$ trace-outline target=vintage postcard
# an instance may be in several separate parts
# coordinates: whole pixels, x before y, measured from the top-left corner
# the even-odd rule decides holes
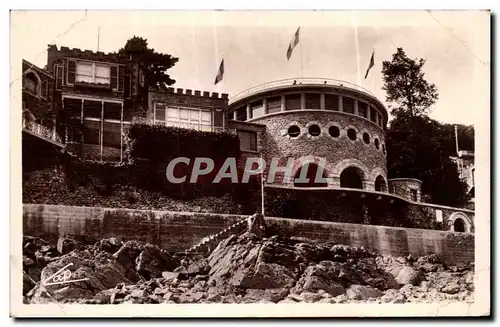
[[[11,316],[21,317],[255,317],[490,316],[490,11],[165,11],[11,11],[11,191]]]

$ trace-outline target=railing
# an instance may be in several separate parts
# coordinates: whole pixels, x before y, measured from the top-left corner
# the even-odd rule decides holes
[[[330,85],[344,87],[348,89],[352,89],[364,92],[376,98],[375,94],[368,90],[356,84],[341,80],[324,78],[306,77],[302,78],[292,78],[279,80],[268,82],[251,87],[235,95],[228,100],[231,104],[243,98],[257,93],[264,90],[276,88],[276,87],[298,85]]]
[[[59,143],[63,143],[63,141],[60,135],[56,133],[55,129],[50,129],[47,127],[35,122],[29,121],[23,118],[22,121],[22,127],[25,129],[30,131],[43,137]]]
[[[236,134],[236,129],[232,128],[223,127],[210,125],[191,123],[171,122],[157,121],[146,119],[134,119],[133,122],[136,123],[142,123],[150,125],[160,125],[176,127],[195,130],[200,131],[212,132],[217,133],[223,133]]]

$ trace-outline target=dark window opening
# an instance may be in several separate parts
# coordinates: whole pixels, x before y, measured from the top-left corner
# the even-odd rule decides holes
[[[366,103],[358,101],[358,114],[363,117],[366,118],[368,117],[368,105]]]
[[[375,181],[375,191],[384,192],[387,190],[386,183],[383,177],[382,176],[378,176]]]
[[[351,128],[350,127],[347,131],[347,135],[349,139],[354,140],[352,141],[356,140],[357,134],[356,130],[355,130]]]
[[[116,103],[106,102],[104,104],[104,119],[121,120],[122,112],[122,107],[120,103]]]
[[[319,126],[317,125],[311,125],[308,130],[310,135],[313,136],[319,136],[321,134],[321,130]]]
[[[236,119],[239,121],[245,121],[247,120],[247,116],[246,107],[241,107],[236,109]]]
[[[286,110],[300,110],[301,108],[301,95],[299,94],[294,94],[290,95],[285,95]]]
[[[341,172],[340,179],[340,187],[344,188],[348,188],[363,189],[363,174],[359,168],[353,167],[349,167],[345,169]]]
[[[338,127],[336,126],[330,126],[329,129],[329,135],[333,137],[339,137],[340,133],[340,131]]]
[[[306,94],[305,97],[305,109],[320,109],[321,107],[320,94]]]
[[[84,118],[101,118],[102,110],[102,103],[98,101],[84,100],[83,103],[83,112]]]
[[[325,94],[325,109],[328,110],[335,111],[339,111],[339,99],[337,95],[327,94]]]
[[[418,191],[415,189],[410,189],[410,193],[411,199],[412,201],[417,202],[418,200]]]
[[[288,127],[288,134],[289,136],[294,138],[299,136],[301,131],[299,127],[295,125]]]
[[[346,97],[343,97],[343,110],[344,112],[354,114],[354,99]]]
[[[374,141],[374,142],[376,149],[379,149],[380,148],[380,144],[378,139],[376,137]]]
[[[463,220],[459,218],[457,218],[454,223],[454,231],[457,232],[465,232],[465,224]]]
[[[377,113],[375,109],[370,107],[370,119],[371,121],[377,123],[378,125],[377,117]]]
[[[363,140],[365,144],[369,144],[370,142],[370,138],[369,134],[365,132],[364,134],[363,132]]]

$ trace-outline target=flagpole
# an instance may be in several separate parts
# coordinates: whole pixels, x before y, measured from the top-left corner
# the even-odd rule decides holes
[[[261,213],[263,217],[265,212],[264,209],[264,172],[264,163],[262,153],[261,154]]]
[[[357,63],[358,86],[362,86],[362,83],[360,75],[360,69],[359,52],[358,31],[357,20],[356,11],[353,11],[354,19],[354,24],[355,40],[355,44]]]
[[[302,39],[303,38],[299,36],[299,40],[300,52],[300,60],[301,74],[301,78],[303,81],[303,58],[302,45],[303,41],[301,40],[300,39]]]

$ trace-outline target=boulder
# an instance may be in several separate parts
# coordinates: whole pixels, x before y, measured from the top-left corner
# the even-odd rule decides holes
[[[42,270],[41,277],[41,282],[33,290],[30,303],[45,303],[53,301],[63,302],[68,301],[75,301],[79,299],[91,299],[99,292],[113,287],[122,282],[131,283],[126,277],[124,269],[116,263],[113,257],[109,254],[101,253],[95,256],[89,250],[81,251],[75,250],[50,263]],[[61,280],[55,276],[62,276],[66,270],[70,272],[66,274],[67,279]],[[58,275],[54,274],[63,269]],[[81,281],[70,282],[74,280],[79,280]]]
[[[346,293],[348,298],[352,300],[366,300],[374,298],[378,298],[384,295],[381,291],[377,289],[370,286],[362,285],[352,285],[347,289]]]
[[[161,277],[164,270],[173,270],[179,265],[179,261],[170,255],[165,251],[161,249],[156,246],[150,245],[146,245],[143,250],[136,259],[136,270],[141,276],[147,280],[153,278],[157,278]]]
[[[123,243],[116,238],[112,237],[114,238],[111,238],[103,239],[96,243],[95,246],[96,247],[98,251],[104,251],[113,254],[115,253],[122,247]]]
[[[400,269],[398,273],[395,277],[395,279],[400,285],[404,285],[409,284],[416,285],[420,283],[420,282],[423,278],[422,272],[413,268],[410,266],[405,266]]]
[[[332,263],[332,266],[323,260],[322,264],[307,267],[294,289],[294,293],[309,292],[316,292],[320,290],[323,290],[333,296],[336,296],[344,293],[345,291],[344,287],[338,281],[339,273],[335,266],[339,263]]]
[[[73,239],[64,237],[59,237],[57,243],[57,251],[61,254],[63,255],[68,253],[76,249],[80,249],[82,246],[82,244]]]
[[[136,259],[144,249],[144,245],[136,241],[128,241],[124,244],[123,244],[117,252],[112,255],[120,265],[124,268],[126,277],[130,280],[134,282],[138,281],[140,279],[137,273],[136,268]]]
[[[244,296],[245,302],[258,302],[262,300],[269,302],[277,303],[282,300],[288,295],[289,289],[285,288],[272,288],[268,289],[246,289],[246,295]]]

